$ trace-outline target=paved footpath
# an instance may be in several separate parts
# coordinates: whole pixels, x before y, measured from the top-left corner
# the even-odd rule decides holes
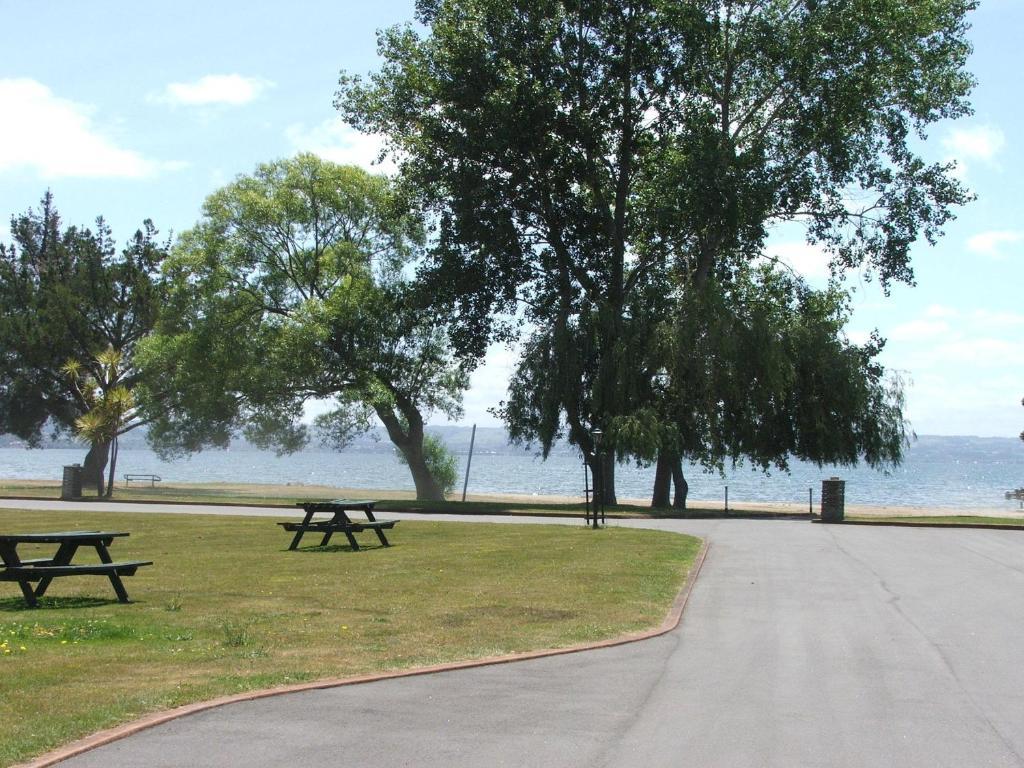
[[[702,535],[712,546],[680,627],[667,635],[632,645],[538,660],[296,694],[231,705],[168,723],[66,761],[64,767],[261,766],[524,766],[659,768],[663,766],[923,766],[1024,766],[1024,532],[827,526],[807,522],[730,520],[628,523]]]

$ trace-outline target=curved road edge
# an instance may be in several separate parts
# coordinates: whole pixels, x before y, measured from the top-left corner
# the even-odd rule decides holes
[[[236,703],[307,691],[357,685],[391,679],[429,675],[458,670],[512,663],[546,657],[577,653],[639,642],[666,634],[679,626],[685,609],[710,547],[709,541],[705,538],[683,586],[674,601],[661,625],[654,628],[593,643],[554,649],[549,649],[442,664],[370,675],[329,679],[253,691],[227,696],[153,713],[137,720],[92,734],[13,768],[48,768],[73,757],[175,719]]]

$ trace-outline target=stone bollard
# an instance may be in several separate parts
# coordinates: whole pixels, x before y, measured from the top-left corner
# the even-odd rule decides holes
[[[78,464],[64,466],[61,493],[61,500],[73,500],[82,498],[82,466]]]
[[[835,477],[822,481],[821,500],[821,521],[825,523],[837,523],[844,521],[845,493],[845,481]]]

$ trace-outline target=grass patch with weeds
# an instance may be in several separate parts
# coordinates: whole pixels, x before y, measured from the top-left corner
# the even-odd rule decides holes
[[[105,577],[57,578],[36,610],[26,608],[15,583],[0,587],[0,765],[9,765],[86,734],[164,708],[257,688],[575,644],[613,637],[659,624],[681,587],[699,549],[699,540],[677,534],[619,528],[594,531],[576,526],[470,524],[403,520],[395,530],[391,548],[369,546],[358,552],[334,546],[286,551],[291,537],[266,518],[96,512],[0,511],[0,530],[12,532],[85,529],[127,530],[132,536],[113,542],[113,558],[154,560],[154,565],[125,580],[133,605],[118,604]],[[46,549],[19,548],[25,557],[42,556]]]

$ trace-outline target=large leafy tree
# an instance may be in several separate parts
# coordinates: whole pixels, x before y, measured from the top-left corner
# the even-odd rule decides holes
[[[157,231],[148,219],[119,252],[104,221],[98,218],[95,229],[63,226],[50,193],[46,193],[39,208],[11,218],[12,244],[0,246],[0,429],[37,445],[48,425],[57,433],[76,431],[76,421],[92,411],[95,404],[88,394],[93,388],[77,386],[76,381],[104,382],[103,391],[120,387],[129,392],[139,383],[139,373],[133,362],[137,344],[154,326],[163,299],[159,269],[169,247],[157,241]],[[103,471],[109,458],[113,435],[97,432],[86,438],[90,444],[84,467],[85,482],[103,492]],[[110,349],[120,360],[113,381],[101,361]],[[119,424],[118,434],[138,426],[140,420],[130,419]]]
[[[379,419],[412,472],[418,498],[443,499],[443,491],[424,451],[424,421],[432,411],[458,416],[468,376],[448,352],[446,329],[433,314],[418,308],[404,270],[418,256],[424,237],[422,226],[385,178],[304,155],[263,165],[208,197],[199,224],[182,235],[166,270],[171,282],[169,304],[158,333],[146,342],[143,365],[170,395],[151,400],[143,389],[142,408],[153,421],[149,441],[165,455],[227,444],[239,431],[258,444],[289,452],[303,446],[310,436],[302,418],[305,403],[314,399],[333,400],[334,408],[317,421],[328,441],[340,446]]]
[[[836,273],[855,268],[881,281],[912,281],[911,245],[938,237],[953,208],[969,198],[944,165],[925,163],[913,146],[931,122],[968,113],[966,18],[975,0],[689,0],[685,2],[542,0],[419,0],[416,16],[427,32],[400,26],[383,32],[378,43],[384,66],[367,81],[343,75],[336,105],[353,125],[386,135],[409,183],[436,212],[439,230],[430,273],[458,310],[461,350],[479,355],[486,341],[506,330],[494,318],[520,315],[538,330],[543,343],[564,352],[582,328],[589,343],[586,373],[561,352],[551,356],[548,374],[564,383],[551,394],[561,415],[557,430],[537,434],[546,441],[561,429],[590,456],[594,428],[613,436],[613,426],[644,405],[636,399],[652,388],[630,373],[636,340],[652,323],[632,310],[654,292],[668,290],[672,306],[699,301],[710,285],[726,289],[744,265],[762,257],[769,227],[785,221],[803,225],[807,239],[830,253]],[[602,471],[608,496],[614,496],[611,461]]]

